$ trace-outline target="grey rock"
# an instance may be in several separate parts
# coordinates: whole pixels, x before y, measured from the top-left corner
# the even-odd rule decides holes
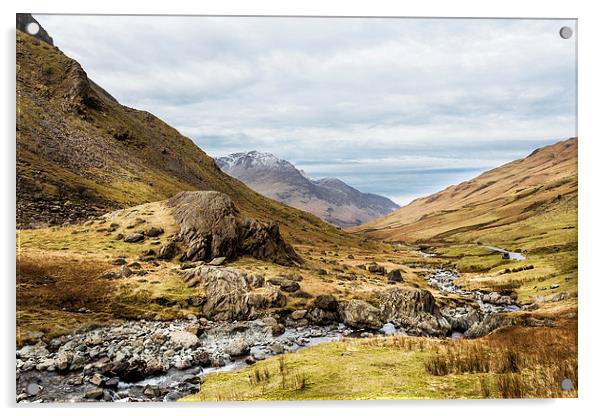
[[[307,314],[307,310],[296,310],[291,313],[291,319],[295,320],[299,320],[305,318]]]
[[[104,396],[104,390],[101,388],[96,388],[94,389],[88,390],[84,395],[85,400],[86,399],[93,400],[101,400]]]
[[[139,233],[131,233],[126,236],[123,241],[129,243],[134,243],[143,241],[145,237],[144,236],[143,234]]]
[[[280,287],[283,291],[288,292],[294,292],[300,289],[300,284],[295,281],[284,279],[281,283]]]
[[[214,266],[220,266],[225,263],[226,259],[226,257],[217,257],[213,259],[209,263],[209,265]]]
[[[441,314],[430,291],[423,289],[410,289],[394,287],[379,294],[380,310],[385,321],[390,322],[399,327],[407,328],[410,333],[418,335],[443,336],[447,334],[451,329],[451,325]]]
[[[198,337],[190,332],[186,331],[175,331],[170,334],[170,341],[179,348],[191,348],[196,347],[199,343]]]
[[[382,327],[384,322],[381,313],[379,309],[362,300],[353,299],[341,308],[340,314],[344,323],[355,328],[368,328],[377,329]]]
[[[178,248],[176,242],[172,240],[171,240],[166,243],[166,244],[162,246],[159,250],[158,258],[160,259],[169,260],[173,259],[177,254],[178,252]]]
[[[384,266],[379,265],[374,263],[375,264],[370,264],[366,265],[366,270],[372,273],[380,275],[384,275],[385,274],[385,270]]]
[[[396,334],[398,332],[394,325],[390,323],[385,323],[380,330],[384,335],[389,336]]]
[[[234,357],[244,355],[248,353],[250,349],[249,345],[246,340],[241,337],[238,337],[231,341],[231,343],[226,347],[224,351],[228,354]]]
[[[338,311],[338,302],[336,298],[332,295],[327,294],[325,295],[318,295],[314,302],[314,306],[325,311]]]
[[[151,227],[145,231],[146,236],[151,237],[156,237],[164,233],[164,229],[160,227]]]
[[[387,273],[388,280],[391,282],[404,282],[401,271],[400,269],[396,269]]]

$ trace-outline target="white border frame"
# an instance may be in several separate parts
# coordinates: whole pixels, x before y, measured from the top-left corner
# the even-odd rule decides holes
[[[187,414],[198,412],[202,414],[288,415],[342,411],[348,414],[364,414],[372,409],[382,413],[438,412],[447,416],[473,413],[490,415],[533,412],[561,415],[591,413],[599,396],[601,369],[597,351],[600,345],[598,298],[602,294],[601,281],[595,259],[597,244],[602,233],[600,217],[601,147],[599,93],[602,70],[599,47],[602,36],[602,17],[593,1],[579,0],[528,2],[521,0],[490,1],[464,0],[424,0],[411,2],[340,0],[323,1],[315,0],[294,1],[262,0],[224,0],[217,2],[200,2],[173,0],[163,2],[106,0],[92,3],[73,0],[23,0],[9,4],[2,2],[3,50],[2,80],[4,109],[1,114],[5,134],[2,143],[3,170],[4,176],[0,182],[3,198],[1,224],[4,237],[2,255],[4,294],[2,313],[5,332],[2,347],[1,403],[7,410],[5,414],[22,414],[67,415],[125,413],[134,410],[148,415]],[[581,366],[579,373],[579,399],[547,400],[512,400],[361,402],[281,402],[221,404],[204,403],[185,405],[158,406],[154,404],[96,405],[25,407],[14,404],[14,368],[15,182],[15,17],[16,12],[47,13],[119,14],[272,15],[463,17],[562,18],[578,18],[579,28],[579,139],[579,272],[581,278],[579,288],[579,355]]]

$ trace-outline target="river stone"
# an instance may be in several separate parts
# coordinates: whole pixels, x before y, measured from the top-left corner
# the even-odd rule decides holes
[[[175,344],[179,348],[191,348],[195,347],[199,344],[199,340],[196,335],[184,330],[178,330],[180,331],[175,331],[170,334],[170,339],[171,343]]]
[[[106,380],[105,385],[106,388],[115,389],[117,389],[119,382],[119,378],[117,377],[113,377]]]
[[[223,350],[228,354],[234,357],[244,355],[248,353],[250,348],[246,340],[241,337],[238,337],[230,342],[230,344]]]
[[[132,234],[128,234],[123,240],[125,242],[129,243],[133,243],[140,242],[144,240],[144,235],[140,233],[130,233]]]
[[[464,307],[447,307],[441,308],[441,313],[451,325],[452,330],[463,332],[467,331],[470,327],[482,319],[482,315],[480,311],[470,307],[466,306]]]
[[[296,320],[304,319],[307,314],[307,311],[305,310],[296,310],[291,313],[291,319]]]
[[[95,400],[99,400],[103,398],[104,396],[104,390],[101,388],[97,388],[89,390],[84,394],[84,399]]]
[[[42,371],[42,370],[47,371],[54,371],[56,367],[56,362],[53,358],[48,358],[39,363],[36,367],[37,370]]]
[[[46,356],[50,353],[47,349],[45,344],[41,342],[34,345],[27,345],[23,347],[17,351],[17,356],[24,358],[35,358],[43,356]]]
[[[307,319],[311,322],[315,324],[321,325],[339,322],[340,318],[339,311],[339,304],[337,300],[333,295],[327,294],[323,294],[317,296],[313,304],[313,308],[307,313]]]
[[[92,384],[97,386],[101,386],[104,382],[104,378],[105,379],[102,375],[98,373],[94,373],[90,378],[88,381]]]
[[[77,351],[73,356],[70,367],[69,368],[71,371],[76,370],[82,369],[86,363],[86,358],[84,353],[80,351]]]
[[[180,228],[180,236],[189,248],[180,260],[186,261],[209,260],[218,257],[224,257],[231,259],[245,255],[287,266],[302,262],[302,260],[290,245],[284,242],[277,224],[265,222],[243,216],[226,194],[214,191],[189,191],[180,193],[169,199],[168,205],[173,208],[173,215]]]
[[[70,352],[59,352],[55,360],[56,366],[57,369],[61,371],[67,370],[70,365],[73,358],[73,354]]]
[[[377,329],[382,327],[383,321],[380,310],[366,302],[358,299],[353,299],[341,308],[341,312],[340,313],[344,323],[352,327],[359,328],[366,328]]]
[[[272,316],[268,316],[261,319],[261,323],[265,326],[269,328],[272,336],[275,337],[281,335],[285,332],[285,326],[280,323],[273,317]]]

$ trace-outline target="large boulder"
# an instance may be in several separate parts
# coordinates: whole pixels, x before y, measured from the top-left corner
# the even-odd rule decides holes
[[[379,309],[362,300],[353,299],[340,308],[340,314],[344,323],[351,327],[358,328],[363,328],[378,329],[382,327],[384,323],[381,312]]]
[[[385,322],[391,322],[397,327],[401,327],[405,329],[411,334],[433,336],[444,336],[451,330],[451,326],[447,320],[442,316],[430,291],[423,289],[415,289],[399,288],[395,287],[380,293],[379,297],[380,305],[380,311]]]
[[[270,261],[282,265],[292,265],[302,261],[292,247],[283,241],[277,224],[262,221],[242,216],[230,198],[225,194],[214,191],[189,191],[180,193],[169,199],[168,204],[173,210],[173,215],[180,228],[180,236],[189,248],[182,256],[182,260],[196,261],[201,260],[207,261],[219,257],[224,257],[232,259],[242,255],[249,255],[259,259]]]

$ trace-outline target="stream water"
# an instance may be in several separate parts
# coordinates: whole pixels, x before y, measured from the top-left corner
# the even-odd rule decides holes
[[[502,253],[506,255],[507,255],[509,260],[515,260],[519,261],[527,259],[525,258],[527,257],[523,254],[518,252],[512,252],[498,247],[492,246],[485,246],[485,248],[494,251]]]
[[[454,282],[460,277],[454,270],[441,268],[432,269],[432,273],[428,274],[425,278],[429,285],[443,292],[456,294],[467,298],[476,300],[482,312],[486,313],[509,312],[517,311],[521,309],[510,296],[506,296],[500,295],[495,292],[487,293],[480,291],[471,291],[460,288]]]

